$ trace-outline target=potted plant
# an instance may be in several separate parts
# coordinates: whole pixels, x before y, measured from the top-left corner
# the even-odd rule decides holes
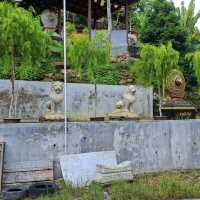
[[[49,54],[50,50],[49,44],[51,40],[47,33],[43,32],[40,22],[39,17],[33,17],[32,13],[26,10],[15,5],[4,2],[0,2],[0,47],[0,56],[1,76],[3,72],[3,77],[8,77],[11,81],[11,99],[9,112],[8,116],[5,120],[6,122],[11,121],[19,122],[20,118],[17,115],[16,109],[17,107],[17,94],[15,86],[15,80],[16,78],[29,80],[33,80],[40,72],[41,67],[44,65],[45,60]]]

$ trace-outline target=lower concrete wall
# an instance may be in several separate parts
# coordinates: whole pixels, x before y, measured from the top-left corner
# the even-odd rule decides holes
[[[118,162],[129,160],[133,162],[134,169],[138,172],[156,170],[185,169],[200,168],[200,121],[196,120],[189,120],[187,121],[179,121],[137,122],[95,122],[89,123],[85,122],[79,123],[69,123],[67,138],[67,154],[97,151],[116,150]],[[54,161],[55,175],[57,177],[61,175],[58,159],[60,155],[64,154],[65,139],[64,131],[64,127],[63,123],[42,123],[28,124],[0,124],[0,139],[6,141],[5,158],[5,166],[12,168],[14,166],[18,163],[29,161],[41,161],[50,160]]]

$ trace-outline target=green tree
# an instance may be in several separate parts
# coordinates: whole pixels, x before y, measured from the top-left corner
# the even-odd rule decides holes
[[[189,70],[193,70],[195,75],[195,77],[197,81],[198,86],[200,86],[200,51],[195,51],[194,53],[190,53],[186,54],[185,58],[186,60],[187,63],[188,61],[188,67],[191,69]]]
[[[198,50],[200,50],[200,34],[198,29],[196,26],[196,24],[200,17],[200,11],[195,14],[195,0],[191,0],[187,9],[184,5],[184,2],[182,2],[182,5],[180,9],[179,8],[179,12],[181,19],[181,26],[185,29],[186,29],[189,34],[189,46],[187,49],[187,53],[190,52],[194,52]]]
[[[179,53],[175,50],[172,47],[172,45],[170,41],[167,45],[165,45],[161,44],[161,45],[157,47],[157,46],[147,44],[143,46],[140,55],[140,59],[139,59],[134,63],[133,70],[136,73],[137,81],[140,84],[148,86],[152,85],[156,88],[158,89],[160,96],[162,90],[162,94],[163,98],[165,96],[166,82],[166,78],[171,69],[177,68],[179,59]]]
[[[11,101],[10,114],[15,116],[16,112],[13,108],[15,100],[15,86],[14,82],[16,74],[18,78],[25,77],[28,79],[38,77],[38,73],[40,73],[42,68],[44,68],[44,64],[45,60],[49,54],[49,45],[50,39],[48,35],[44,33],[40,24],[39,18],[34,18],[31,13],[23,9],[11,4],[5,2],[1,2],[0,5],[0,54],[0,77],[4,77],[11,78],[12,86],[12,96]]]
[[[191,0],[187,9],[184,5],[184,1],[182,1],[182,5],[180,9],[179,8],[181,19],[181,24],[184,28],[188,30],[189,33],[191,33],[191,36],[195,31],[196,33],[196,28],[195,26],[197,22],[200,17],[200,12],[199,10],[197,14],[195,14],[195,0]]]
[[[148,43],[156,45],[162,44],[166,44],[168,41],[172,41],[173,47],[177,50],[182,52],[186,50],[188,45],[188,32],[181,25],[180,20],[180,16],[177,11],[173,3],[166,0],[155,0],[150,4],[150,8],[146,11],[144,20],[139,31],[140,36],[140,40],[145,43]]]
[[[152,4],[154,0],[140,0],[140,1],[132,6],[129,10],[128,17],[129,15],[129,26],[132,28],[136,29],[138,31],[140,30],[144,23],[147,13],[151,10],[152,6]]]

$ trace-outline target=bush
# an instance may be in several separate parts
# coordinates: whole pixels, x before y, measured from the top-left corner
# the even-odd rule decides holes
[[[40,79],[46,72],[50,70],[52,66],[49,64],[50,52],[49,45],[51,41],[50,37],[43,31],[40,22],[39,18],[35,17],[28,11],[24,10],[24,9],[5,2],[1,2],[0,5],[0,48],[0,78],[10,78],[10,72],[11,66],[15,66],[16,70],[16,78],[19,79],[31,80]]]
[[[149,86],[149,85],[153,85],[159,92],[160,94],[162,90],[162,94],[164,98],[165,95],[166,83],[166,78],[168,74],[172,69],[177,68],[179,59],[179,52],[178,52],[172,48],[172,43],[170,42],[166,45],[162,45],[156,46],[147,44],[142,47],[140,55],[140,59],[137,60],[134,64],[132,69],[136,74],[137,79],[138,83]]]
[[[66,30],[68,35],[70,35],[74,32],[76,32],[76,28],[75,28],[74,24],[73,24],[69,22],[67,22],[66,25]]]
[[[104,65],[102,66],[96,66],[95,70],[94,71],[94,78],[96,83],[99,84],[103,84],[114,85],[118,84],[119,78],[119,74],[115,67],[116,66],[110,65]]]
[[[93,82],[94,76],[94,70],[96,70],[97,66],[108,65],[110,61],[110,49],[111,45],[107,38],[105,32],[100,31],[102,32],[96,32],[94,36],[91,41],[89,40],[88,35],[84,33],[82,34],[71,34],[68,41],[67,51],[68,63],[72,69],[76,69],[78,76],[78,77],[81,81],[82,78],[82,73],[86,71],[89,80]]]

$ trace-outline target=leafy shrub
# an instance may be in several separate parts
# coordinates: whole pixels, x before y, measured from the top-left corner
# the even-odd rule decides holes
[[[72,34],[68,42],[67,53],[68,60],[68,64],[73,68],[76,69],[78,76],[81,80],[81,77],[82,69],[87,67],[90,61],[91,62],[89,58],[90,58],[89,52],[90,44],[88,36],[85,34]]]
[[[194,71],[195,78],[197,79],[198,86],[200,86],[200,51],[195,51],[194,53],[190,53],[186,54],[185,58],[186,60],[186,62],[190,63],[187,65],[189,65],[188,67],[193,69]]]
[[[96,31],[91,41],[90,48],[90,59],[88,67],[88,73],[89,77],[93,78],[94,75],[93,74],[96,67],[97,69],[97,66],[108,65],[110,61],[110,51],[111,45],[109,41],[105,32],[103,31]]]
[[[111,65],[104,65],[100,66],[96,66],[96,67],[94,71],[94,78],[96,83],[99,84],[103,84],[114,85],[118,84],[119,79],[119,75],[117,70],[116,70],[115,66]]]
[[[166,78],[171,69],[177,68],[178,63],[179,59],[179,53],[175,50],[172,47],[172,45],[170,41],[167,45],[162,45],[158,46],[150,45],[148,44],[143,46],[141,50],[140,57],[134,64],[132,69],[136,74],[137,79],[138,83],[145,85],[152,85],[159,90],[160,93],[162,89],[162,93],[163,97],[165,96],[165,92]]]
[[[73,24],[69,22],[67,22],[66,25],[66,30],[68,35],[70,35],[74,32],[76,32],[76,28],[75,28],[74,24]]]
[[[11,66],[15,65],[16,69],[16,78],[21,79],[33,80],[41,78],[52,66],[48,64],[48,58],[50,58],[50,53],[49,44],[51,40],[50,38],[42,29],[39,18],[35,17],[28,11],[24,10],[24,9],[5,2],[1,2],[0,5],[0,48],[0,78],[10,78],[10,70]]]
[[[67,51],[68,63],[72,69],[76,69],[79,79],[81,79],[83,71],[87,71],[88,76],[89,80],[93,80],[94,78],[94,69],[96,69],[96,66],[100,66],[109,64],[110,60],[110,47],[111,47],[110,43],[107,38],[105,32],[96,32],[94,36],[91,41],[89,40],[88,35],[84,33],[82,34],[71,34],[68,41]]]

